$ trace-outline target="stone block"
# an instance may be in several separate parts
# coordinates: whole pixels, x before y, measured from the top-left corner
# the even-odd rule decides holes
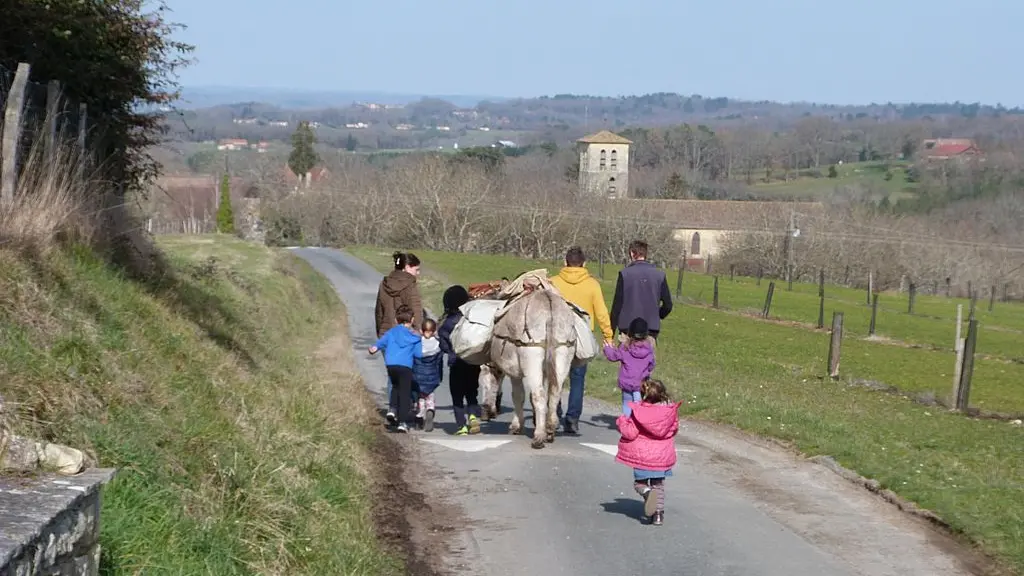
[[[0,478],[0,576],[95,576],[99,569],[100,548],[98,542],[101,500],[101,487],[113,477],[114,471],[107,469],[91,469],[75,476],[48,474],[32,478]]]

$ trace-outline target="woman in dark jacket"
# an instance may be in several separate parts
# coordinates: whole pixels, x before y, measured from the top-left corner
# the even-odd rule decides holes
[[[424,319],[422,300],[417,284],[417,278],[420,272],[420,261],[417,256],[411,253],[395,252],[392,256],[394,268],[381,282],[377,294],[375,308],[375,321],[377,338],[381,338],[387,331],[396,325],[395,314],[399,306],[404,305],[409,306],[413,311],[412,327],[419,327]],[[392,384],[389,377],[387,384],[387,398],[391,397]],[[389,406],[389,415],[395,415],[397,407]]]
[[[414,315],[412,323],[414,327],[420,326],[424,319],[422,300],[417,284],[417,278],[420,272],[420,261],[417,256],[411,253],[395,252],[392,257],[395,268],[381,281],[376,298],[375,317],[377,335],[378,339],[391,328],[395,326],[395,312],[400,305],[409,306],[413,311]]]

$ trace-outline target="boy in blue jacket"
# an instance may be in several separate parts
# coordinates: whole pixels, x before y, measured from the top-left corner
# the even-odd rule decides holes
[[[390,405],[397,407],[397,415],[389,411],[387,415],[389,424],[398,423],[396,432],[407,433],[412,415],[411,402],[413,379],[413,367],[415,359],[422,357],[422,338],[412,331],[413,310],[405,305],[400,305],[396,311],[396,319],[397,325],[389,330],[368,350],[371,356],[382,350],[387,371],[393,385],[391,392]]]
[[[432,431],[435,411],[435,391],[439,386],[443,378],[443,366],[444,354],[440,348],[440,344],[436,335],[437,325],[434,320],[428,319],[421,324],[422,342],[422,357],[414,359],[413,371],[414,377],[414,386],[417,397],[416,406],[417,412],[416,417],[423,422],[423,431],[428,432]]]

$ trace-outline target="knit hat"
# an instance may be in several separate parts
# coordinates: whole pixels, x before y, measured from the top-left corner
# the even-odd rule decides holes
[[[647,321],[638,317],[631,321],[628,328],[628,334],[630,338],[638,340],[646,339],[649,334]]]
[[[442,299],[443,306],[446,313],[453,313],[461,306],[469,301],[470,297],[466,288],[460,285],[453,285],[444,292]]]

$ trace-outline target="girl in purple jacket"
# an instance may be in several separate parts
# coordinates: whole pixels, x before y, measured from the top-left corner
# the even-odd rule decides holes
[[[629,324],[628,339],[617,348],[606,342],[603,350],[606,358],[610,361],[620,363],[618,378],[618,385],[622,392],[622,414],[628,417],[631,413],[630,402],[641,402],[641,384],[650,377],[655,367],[655,353],[654,348],[648,338],[649,334],[647,322],[641,318],[636,318]]]

